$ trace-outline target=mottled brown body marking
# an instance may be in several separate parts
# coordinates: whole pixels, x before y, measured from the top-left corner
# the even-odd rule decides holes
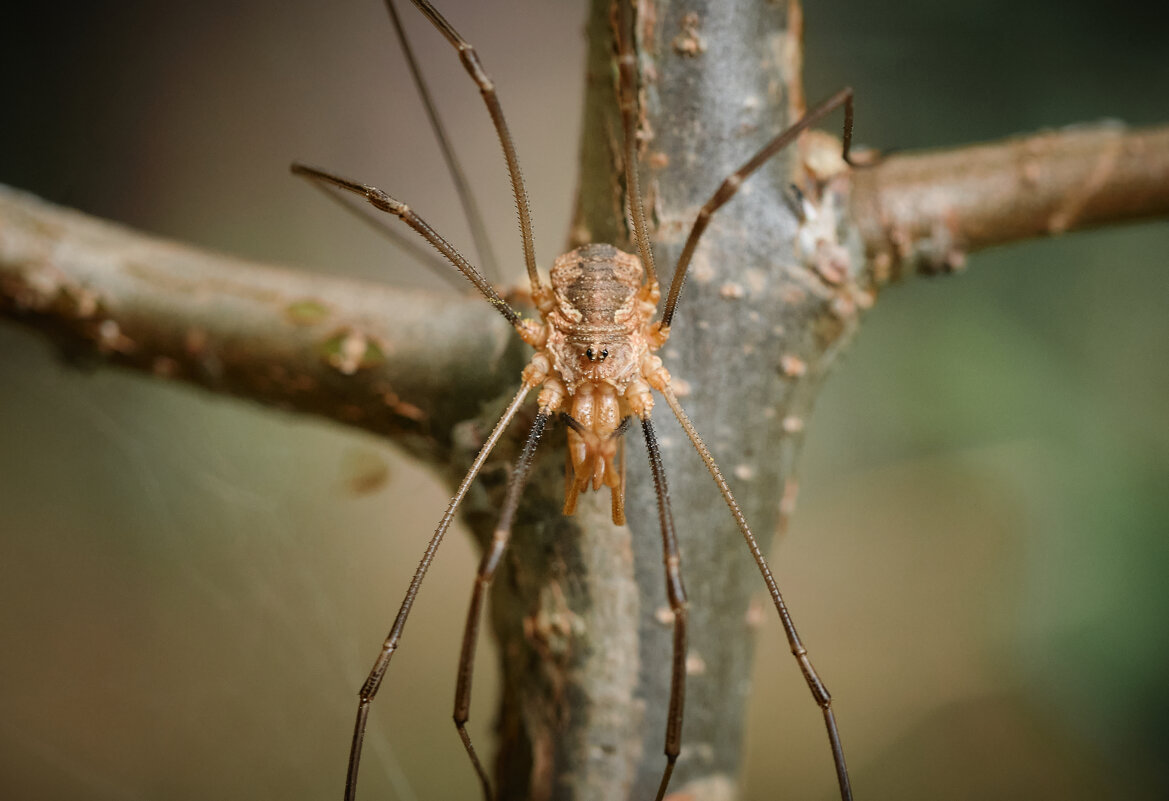
[[[619,429],[623,419],[633,414],[641,419],[653,406],[651,388],[661,389],[670,379],[655,352],[667,338],[653,321],[661,291],[656,281],[646,282],[641,260],[608,244],[589,244],[558,257],[550,271],[551,287],[541,287],[534,296],[543,324],[525,327],[521,335],[537,349],[524,376],[534,386],[542,386],[537,404],[551,412],[562,411],[575,422],[569,426],[565,513],[573,514],[579,492],[608,486],[612,494],[612,517],[615,524],[624,525],[624,457]]]

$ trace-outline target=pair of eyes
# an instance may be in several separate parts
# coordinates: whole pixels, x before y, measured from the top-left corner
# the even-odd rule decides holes
[[[589,361],[595,361],[598,357],[602,361],[608,357],[609,353],[607,349],[602,349],[598,354],[592,347],[586,348],[585,355]]]

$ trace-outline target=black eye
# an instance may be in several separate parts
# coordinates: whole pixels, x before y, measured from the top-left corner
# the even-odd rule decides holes
[[[590,346],[585,352],[586,358],[590,361],[594,361],[595,355],[593,350]]]
[[[609,354],[607,349],[603,349],[601,352],[600,356],[601,360],[605,360],[608,356]]]

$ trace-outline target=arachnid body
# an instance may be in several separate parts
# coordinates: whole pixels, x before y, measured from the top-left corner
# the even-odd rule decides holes
[[[579,492],[609,487],[612,497],[612,519],[615,524],[624,525],[624,464],[617,461],[622,421],[647,415],[654,404],[650,387],[661,389],[670,381],[656,353],[667,337],[652,325],[660,293],[657,283],[646,284],[639,260],[608,245],[586,245],[558,258],[550,271],[551,289],[542,289],[535,300],[545,323],[524,338],[537,349],[524,380],[544,385],[537,404],[552,411],[563,411],[569,424],[564,514],[573,514]]]
[[[715,459],[681,406],[658,352],[667,342],[684,281],[703,234],[715,212],[735,195],[742,183],[795,140],[798,135],[839,107],[845,110],[843,161],[848,163],[852,118],[852,90],[841,90],[766,143],[718,186],[694,219],[676,265],[660,318],[657,307],[662,297],[639,184],[637,73],[631,5],[620,1],[614,19],[627,212],[638,257],[606,244],[585,244],[558,258],[550,270],[550,285],[543,283],[536,268],[528,202],[514,146],[493,84],[473,48],[427,0],[414,0],[415,5],[456,49],[465,69],[479,88],[502,144],[515,196],[532,299],[542,321],[524,319],[499,294],[479,270],[408,206],[379,189],[308,165],[293,164],[293,172],[324,186],[360,195],[376,209],[394,215],[420,235],[468,280],[535,351],[523,372],[522,383],[461,482],[433,536],[372,670],[361,688],[346,785],[346,801],[356,796],[363,741],[371,705],[382,683],[429,565],[467,492],[527,396],[535,390],[537,413],[510,478],[498,521],[481,560],[471,596],[458,669],[454,722],[488,801],[495,798],[491,782],[467,731],[476,645],[486,593],[504,557],[536,449],[550,420],[562,419],[568,430],[564,512],[572,515],[581,492],[609,488],[612,520],[618,526],[625,522],[625,463],[622,437],[633,420],[643,429],[655,492],[673,643],[664,751],[667,760],[656,789],[656,801],[663,800],[681,750],[688,649],[688,605],[664,466],[653,423],[654,391],[664,398],[716,485],[759,571],[809,690],[823,714],[842,800],[853,797],[830,696],[812,665],[772,573],[743,512]],[[386,3],[396,27],[402,30],[392,3]]]

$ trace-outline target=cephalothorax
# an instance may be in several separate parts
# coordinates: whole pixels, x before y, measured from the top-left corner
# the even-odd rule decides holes
[[[370,705],[382,682],[426,572],[467,491],[527,396],[536,389],[538,411],[510,480],[495,533],[481,559],[469,607],[458,671],[454,716],[456,727],[480,780],[486,801],[494,799],[490,781],[467,733],[475,646],[484,598],[505,551],[520,498],[537,445],[549,420],[559,415],[568,427],[565,514],[572,514],[580,491],[610,488],[613,521],[624,523],[624,453],[621,439],[632,419],[639,421],[645,437],[657,500],[673,635],[670,694],[664,750],[667,759],[655,799],[662,801],[681,748],[687,641],[687,604],[665,475],[652,421],[655,390],[663,397],[711,474],[761,573],[792,652],[825,719],[842,800],[852,795],[829,693],[813,667],[766,560],[720,468],[679,403],[657,351],[666,342],[687,269],[712,214],[735,194],[742,182],[801,133],[840,106],[845,110],[843,153],[848,162],[852,112],[850,88],[839,91],[765,145],[719,186],[697,215],[681,253],[660,318],[656,318],[661,294],[640,196],[636,128],[636,64],[632,43],[632,12],[629,0],[618,0],[616,31],[627,201],[638,257],[606,244],[585,245],[557,258],[551,269],[549,285],[543,283],[536,268],[528,202],[512,140],[492,83],[473,48],[427,0],[412,1],[456,49],[464,66],[481,91],[501,143],[515,195],[527,272],[540,321],[522,318],[475,267],[412,210],[379,189],[296,163],[293,172],[328,186],[362,195],[374,208],[394,214],[423,237],[476,287],[535,351],[523,372],[521,386],[480,450],[436,528],[369,676],[361,687],[346,785],[346,801],[355,797],[361,751]],[[387,7],[401,39],[401,26],[391,0]],[[418,76],[409,48],[405,47],[413,72]]]

